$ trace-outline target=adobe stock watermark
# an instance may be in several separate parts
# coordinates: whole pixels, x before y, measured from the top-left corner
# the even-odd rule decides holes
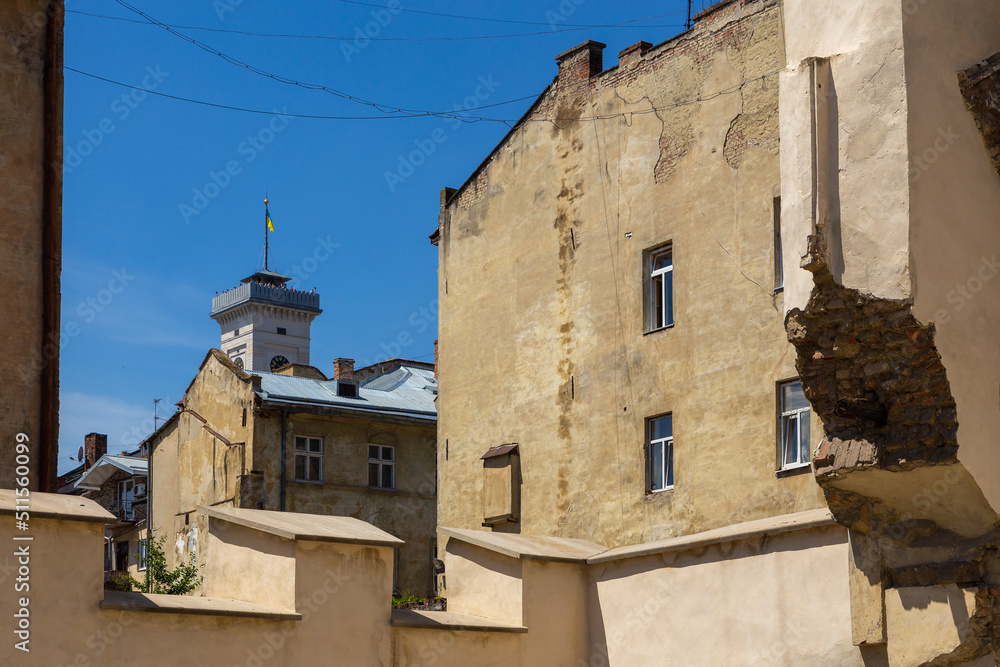
[[[911,179],[915,182],[939,160],[942,154],[948,151],[962,137],[949,126],[947,130],[938,128],[938,135],[931,146],[918,155],[911,156],[909,174]]]
[[[384,177],[390,192],[395,192],[396,188],[414,174],[417,169],[424,164],[449,137],[448,131],[440,127],[433,130],[427,137],[413,140],[416,148],[407,154],[398,154],[398,163],[394,171],[384,171]],[[449,112],[459,116],[481,106],[484,101],[488,100],[502,84],[494,80],[492,74],[487,77],[478,76],[479,86],[459,104],[453,105]],[[464,124],[459,117],[445,119],[453,132]]]
[[[341,244],[332,241],[331,236],[327,234],[326,238],[316,237],[316,244],[311,253],[292,265],[290,272],[292,279],[288,285],[300,290],[305,289],[305,282],[317,272],[320,266],[330,259]]]
[[[981,257],[980,262],[964,283],[957,285],[947,293],[946,300],[953,307],[936,310],[934,317],[935,322],[940,324],[949,322],[952,318],[951,311],[960,312],[984,289],[987,284],[995,278],[1000,271],[1000,263],[996,254],[989,258],[985,256]]]
[[[219,21],[224,22],[227,14],[235,12],[236,8],[242,4],[243,0],[213,0],[212,5],[213,9],[215,10]]]
[[[362,26],[357,24],[354,29],[354,39],[350,42],[343,42],[340,47],[347,63],[351,63],[352,59],[359,54],[370,45],[373,38],[377,38],[392,22],[395,16],[401,13],[402,0],[390,0],[384,8],[374,9],[369,12],[373,19]]]
[[[144,419],[121,433],[119,439],[119,444],[123,449],[127,449],[140,443],[156,430],[157,427],[166,421],[171,417],[161,417],[157,415],[156,420],[151,416]],[[165,405],[170,405],[174,402],[168,397],[164,397],[161,402]]]
[[[66,136],[62,168],[64,175],[70,173],[82,164],[85,158],[93,153],[117,127],[111,115],[100,120],[94,128],[82,130],[82,139],[74,143],[70,138]],[[154,90],[169,76],[169,72],[163,71],[160,65],[145,67],[146,74],[141,81],[141,88],[134,88],[124,93],[110,104],[110,113],[121,122],[125,121],[148,96],[148,92]]]
[[[186,224],[190,223],[193,217],[197,216],[231,184],[233,178],[242,173],[244,166],[248,165],[275,140],[276,136],[286,129],[291,120],[286,107],[281,110],[276,108],[272,110],[276,115],[263,127],[255,133],[248,136],[234,149],[243,160],[229,159],[218,171],[209,170],[204,186],[193,188],[190,204],[183,202],[179,204],[179,213]]]
[[[410,328],[402,330],[391,340],[381,342],[379,346],[381,351],[389,358],[399,358],[405,349],[414,343],[413,330],[419,335],[429,328],[437,316],[438,312],[438,299],[435,299],[426,306],[422,306],[411,313],[407,319]],[[369,359],[362,361],[360,368],[366,367],[378,362]]]
[[[44,28],[48,20],[54,16],[60,4],[44,0],[36,0],[34,12],[24,18],[19,30],[13,29],[9,26],[5,26],[4,34],[15,51],[20,52],[34,39],[41,39],[40,33]],[[30,32],[34,30],[34,35]]]
[[[110,306],[117,296],[122,293],[136,277],[123,268],[119,270],[111,270],[111,276],[105,287],[78,303],[75,312],[84,324],[90,324],[105,310]],[[49,340],[40,349],[34,350],[30,358],[19,367],[19,373],[24,381],[33,377],[69,345],[70,340],[78,336],[83,330],[81,324],[76,320],[69,320],[60,327],[58,338],[53,334],[49,335]]]
[[[586,2],[586,0],[562,0],[558,6],[556,11],[550,9],[545,12],[545,17],[549,24],[551,30],[557,29],[558,24],[566,23],[570,17],[576,12],[577,8]]]

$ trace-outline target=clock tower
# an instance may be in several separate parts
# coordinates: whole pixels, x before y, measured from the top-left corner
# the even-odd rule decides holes
[[[289,363],[310,364],[310,329],[312,321],[321,313],[319,294],[295,289],[286,285],[292,278],[269,270],[267,232],[274,229],[266,211],[264,268],[242,280],[239,286],[219,294],[213,298],[211,316],[221,327],[221,350],[238,366],[250,371],[272,372]]]

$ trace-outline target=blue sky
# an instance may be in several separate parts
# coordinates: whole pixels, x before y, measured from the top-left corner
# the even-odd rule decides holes
[[[353,357],[361,365],[394,356],[431,360],[436,332],[436,250],[426,239],[436,226],[440,188],[459,186],[509,129],[501,122],[462,123],[437,117],[400,118],[333,93],[283,83],[229,62],[205,49],[217,51],[271,74],[395,108],[440,111],[468,108],[467,115],[515,121],[555,75],[554,55],[589,38],[606,43],[605,68],[615,64],[617,52],[638,41],[660,42],[683,30],[685,0],[636,0],[626,3],[591,0],[512,0],[502,3],[448,0],[371,0],[369,4],[339,0],[201,0],[172,4],[145,0],[67,0],[65,67],[164,94],[223,105],[291,114],[379,118],[375,120],[333,120],[260,115],[160,97],[66,71],[63,239],[60,473],[70,467],[86,432],[107,433],[112,453],[133,445],[152,430],[153,399],[163,398],[159,415],[169,416],[208,349],[219,345],[219,328],[208,316],[212,297],[256,270],[261,257],[264,192],[277,230],[271,237],[272,257],[279,270],[298,279],[298,286],[319,291],[325,312],[312,324],[312,364],[330,374],[334,357]],[[190,26],[259,33],[353,37],[366,34],[387,41],[269,37],[200,30]],[[146,20],[129,6],[201,43],[205,50]],[[491,39],[425,39],[540,33]],[[625,27],[578,27],[607,25],[653,16]],[[432,13],[470,16],[493,21],[450,18]],[[130,18],[122,22],[87,14]]]

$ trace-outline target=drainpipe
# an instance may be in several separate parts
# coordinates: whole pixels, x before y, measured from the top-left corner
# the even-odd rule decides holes
[[[287,411],[281,410],[281,450],[280,454],[281,458],[280,469],[280,511],[286,511],[286,473],[287,459],[286,455],[287,451]]]

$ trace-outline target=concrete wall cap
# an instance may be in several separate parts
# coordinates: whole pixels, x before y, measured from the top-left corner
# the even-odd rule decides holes
[[[635,545],[616,548],[588,558],[587,563],[594,564],[677,551],[682,551],[709,546],[716,544],[814,528],[837,525],[829,509],[823,508],[798,513],[778,516],[728,526],[704,532]]]
[[[0,489],[0,514],[14,515],[16,511],[28,511],[31,518],[46,518],[59,520],[104,523],[115,522],[117,518],[94,501],[80,496],[35,492],[30,493],[27,506],[23,502],[19,507],[16,501],[15,491],[11,489]]]
[[[295,612],[270,608],[244,601],[228,599],[179,595],[148,594],[128,592],[105,591],[105,596],[101,603],[101,609],[146,612],[235,617],[261,618],[275,620],[301,620],[302,615]]]
[[[424,611],[405,609],[393,609],[391,615],[391,624],[396,627],[458,631],[498,632],[507,633],[527,633],[527,628],[520,625],[511,624],[463,613],[434,611]]]
[[[351,544],[394,547],[402,545],[403,541],[363,521],[351,517],[322,515],[239,508],[197,506],[199,511],[212,518],[240,525],[290,540],[332,542]]]
[[[530,560],[561,562],[585,562],[588,557],[607,551],[605,546],[578,539],[489,532],[487,531],[439,527],[439,532],[453,539],[514,558]]]

